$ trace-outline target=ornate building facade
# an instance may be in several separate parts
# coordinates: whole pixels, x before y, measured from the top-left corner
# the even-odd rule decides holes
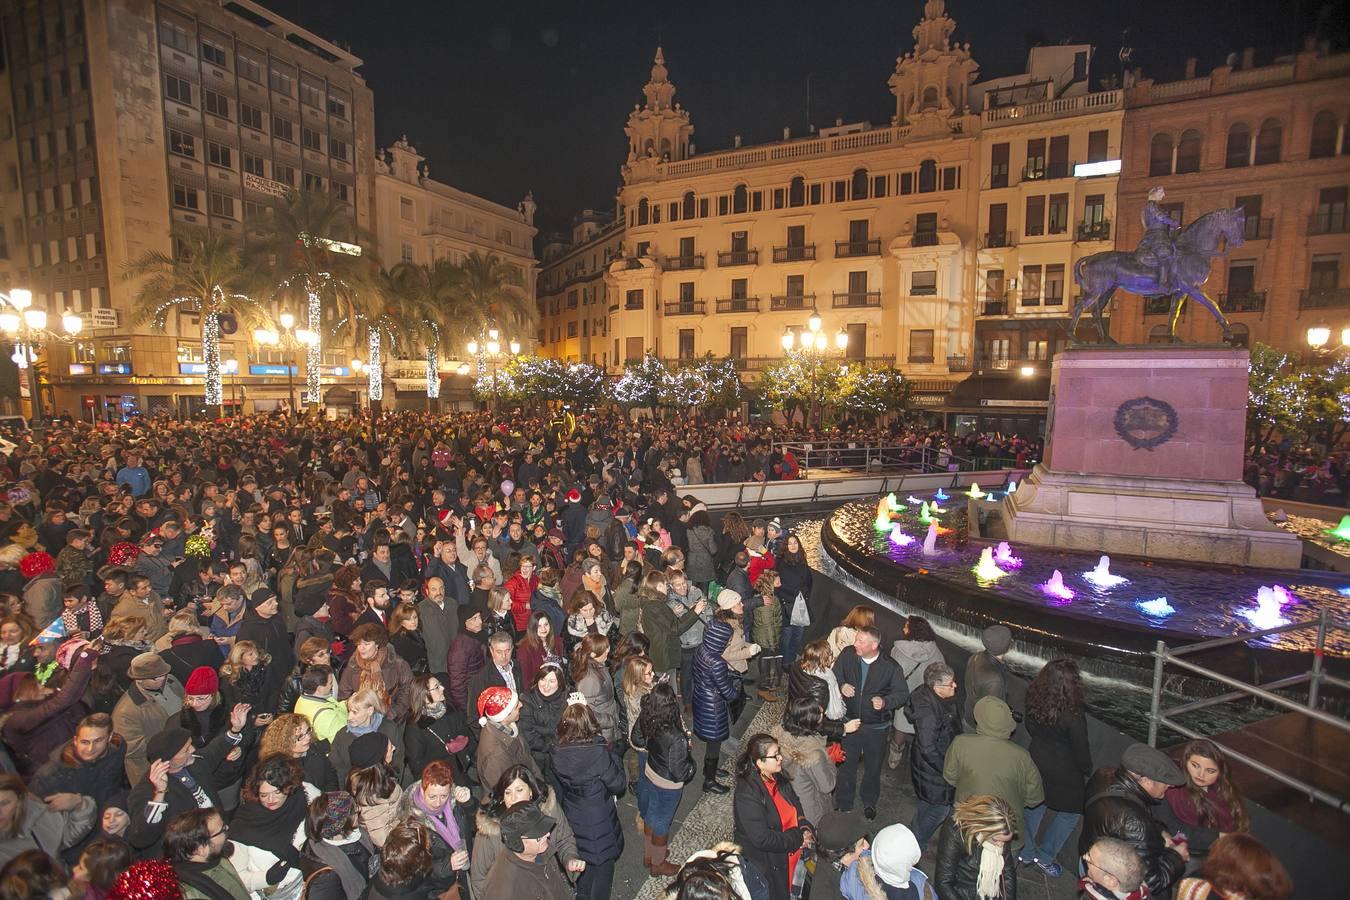
[[[540,325],[537,337],[540,355],[567,361],[586,361],[609,368],[614,364],[607,339],[611,318],[617,311],[606,280],[609,264],[620,255],[624,232],[623,219],[586,210],[576,216],[570,235],[552,237],[543,244],[537,299]]]

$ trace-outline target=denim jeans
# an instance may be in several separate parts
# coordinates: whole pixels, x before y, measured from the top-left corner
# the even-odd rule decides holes
[[[578,878],[576,885],[578,900],[610,900],[615,872],[615,860],[604,863],[595,863],[587,862],[585,869]]]
[[[910,828],[922,852],[931,839],[939,830],[950,812],[952,806],[943,804],[931,804],[920,799],[913,819],[910,824]]]
[[[1035,862],[1049,863],[1055,861],[1064,844],[1082,818],[1080,814],[1048,809],[1044,804],[1040,806],[1026,809],[1024,813],[1025,828],[1024,845],[1019,855],[1022,859]],[[1050,819],[1043,835],[1038,837],[1043,821],[1048,815]]]
[[[803,626],[783,625],[780,643],[780,650],[784,669],[789,668],[795,661],[802,645]]]
[[[659,836],[668,834],[682,797],[682,790],[661,788],[648,782],[646,807],[643,813],[643,821],[651,830],[653,834]]]

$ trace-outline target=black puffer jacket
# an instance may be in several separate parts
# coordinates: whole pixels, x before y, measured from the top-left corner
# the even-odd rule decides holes
[[[954,795],[954,787],[946,782],[943,776],[944,762],[947,751],[955,736],[961,733],[960,709],[955,698],[944,700],[938,697],[926,683],[911,693],[906,709],[906,715],[915,727],[914,746],[911,752],[911,779],[917,798],[933,805],[951,805]]]
[[[1184,873],[1185,861],[1177,852],[1166,845],[1161,824],[1150,809],[1156,802],[1142,788],[1130,773],[1122,769],[1107,769],[1098,770],[1086,786],[1087,800],[1079,843],[1079,853],[1084,855],[1100,837],[1112,837],[1131,843],[1146,866],[1145,880],[1153,896],[1165,896]]]
[[[829,701],[829,687],[824,678],[806,673],[798,662],[789,669],[788,678],[788,703],[784,708],[790,707],[792,701],[800,697],[810,696],[820,704],[822,710],[828,709]],[[844,721],[825,717],[820,730],[828,741],[838,741],[842,738]]]
[[[545,697],[534,687],[521,696],[521,712],[518,724],[522,737],[541,771],[547,774],[551,767],[550,750],[557,739],[557,728],[566,707],[566,691],[561,687],[550,697]]]
[[[968,854],[959,829],[949,815],[941,830],[937,852],[935,882],[938,895],[944,900],[980,900],[976,887],[978,880],[982,851],[982,847],[977,844]],[[1016,862],[1013,855],[1013,840],[1003,846],[1004,864],[1000,880],[1000,900],[1016,900],[1017,892]]]
[[[615,797],[622,795],[626,788],[626,775],[618,757],[612,753],[602,737],[598,736],[588,743],[555,744],[552,749],[553,772],[562,790],[560,798],[564,812],[575,836],[578,855],[588,863],[603,864],[618,859],[624,847],[623,831],[617,814]]]
[[[648,764],[657,775],[671,782],[684,783],[693,778],[696,770],[690,751],[690,738],[684,731],[677,728],[665,728],[652,735],[647,735],[641,727],[635,726],[632,732],[632,744],[637,749],[646,751]]]

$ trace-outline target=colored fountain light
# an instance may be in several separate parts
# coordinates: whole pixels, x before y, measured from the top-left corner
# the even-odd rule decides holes
[[[1023,564],[1022,558],[1015,556],[1008,542],[1004,541],[999,543],[995,549],[993,554],[995,562],[1002,568],[1007,569],[1020,568]]]
[[[973,499],[982,499],[988,496],[988,494],[980,489],[977,483],[972,482],[972,483],[967,493],[967,496]]]
[[[1289,620],[1282,614],[1283,607],[1293,601],[1292,595],[1284,587],[1276,585],[1272,587],[1258,587],[1255,607],[1242,610],[1240,614],[1259,630],[1266,630],[1288,624]]]
[[[1115,587],[1128,582],[1126,578],[1113,574],[1109,571],[1110,561],[1109,556],[1103,555],[1094,569],[1083,573],[1083,577],[1098,587],[1105,588]]]
[[[1006,494],[1012,494],[1016,492],[1017,488],[1017,482],[1014,480],[1010,481],[1006,489]]]
[[[992,548],[986,547],[982,550],[978,563],[972,570],[977,578],[983,581],[994,581],[1008,574],[998,566],[995,561]]]
[[[914,495],[910,495],[905,499],[909,504],[916,505],[920,505],[924,502],[919,498],[912,496]]]
[[[1043,593],[1064,602],[1072,601],[1076,593],[1063,583],[1063,575],[1057,568],[1048,581],[1039,586]]]
[[[938,529],[937,524],[933,523],[929,525],[928,531],[923,543],[923,554],[926,556],[932,556],[937,555],[936,541],[938,536]]]
[[[887,498],[883,497],[878,502],[875,526],[878,531],[887,531],[890,527],[890,510]]]
[[[887,503],[888,509],[891,511],[897,511],[902,508],[895,494],[893,493],[888,493],[885,498]]]
[[[1172,606],[1166,597],[1159,597],[1152,600],[1141,601],[1137,601],[1136,605],[1142,612],[1151,617],[1158,618],[1165,618],[1175,613],[1176,609]]]
[[[1337,527],[1326,531],[1327,534],[1340,540],[1345,541],[1350,541],[1350,515],[1346,515],[1342,519]]]
[[[919,518],[919,521],[926,524],[931,524],[934,520],[931,514],[929,505],[925,501],[921,506]]]
[[[889,539],[892,544],[899,547],[905,547],[911,545],[915,539],[903,531],[902,526],[898,523],[894,523],[891,528]]]
[[[938,501],[944,501],[949,499],[949,495],[945,493],[944,489],[939,488],[935,493],[935,499]]]

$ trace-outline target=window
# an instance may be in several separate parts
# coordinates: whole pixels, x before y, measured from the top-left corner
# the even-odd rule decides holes
[[[415,262],[415,252],[413,247],[410,243],[402,242],[401,245],[401,261],[407,263],[411,263]]]
[[[337,160],[348,161],[349,157],[349,145],[345,141],[332,137],[328,139],[329,149],[329,155]]]
[[[936,246],[939,242],[937,231],[937,212],[916,214],[914,246]]]
[[[1044,283],[1044,304],[1047,306],[1064,305],[1064,286],[1065,268],[1063,264],[1050,264],[1045,266]]]
[[[265,204],[246,200],[243,204],[243,212],[245,221],[255,221],[269,217],[270,213],[271,207]]]
[[[748,328],[744,326],[737,326],[730,329],[729,357],[733,359],[744,359],[748,352]]]
[[[173,199],[173,203],[176,207],[195,210],[199,210],[199,193],[197,189],[188,187],[179,183],[174,183],[172,189]]]
[[[748,299],[748,280],[744,278],[732,279],[730,287],[730,298],[736,300],[743,300]]]
[[[1048,217],[1048,230],[1050,234],[1064,234],[1067,230],[1069,203],[1069,195],[1065,193],[1049,194]]]
[[[190,52],[192,42],[187,28],[180,24],[166,20],[161,20],[159,28],[160,42],[183,52]]]
[[[1172,174],[1172,168],[1173,144],[1171,136],[1164,133],[1158,133],[1153,136],[1150,146],[1150,154],[1148,175],[1153,176],[1164,176]]]
[[[1026,197],[1024,230],[1027,236],[1038,236],[1045,234],[1045,207],[1046,199],[1044,195]]]
[[[1070,174],[1069,155],[1069,139],[1067,135],[1052,137],[1049,142],[1049,156],[1047,170],[1048,178],[1062,178]]]
[[[209,210],[212,215],[226,217],[231,219],[235,218],[235,202],[233,197],[212,192],[209,195]]]
[[[698,216],[701,218],[707,218],[710,214],[710,199],[706,197],[702,198],[699,198],[699,207]]]
[[[1027,158],[1023,176],[1026,180],[1032,180],[1044,178],[1046,174],[1046,141],[1043,137],[1027,140],[1026,154]]]
[[[327,110],[330,115],[340,119],[346,119],[347,115],[347,105],[345,100],[330,95],[327,100]]]
[[[937,166],[935,161],[930,158],[921,162],[919,169],[918,180],[918,189],[920,193],[933,192],[937,190]]]
[[[788,192],[788,205],[791,207],[799,207],[805,205],[805,184],[804,180],[800,175],[792,179],[789,185]]]
[[[1104,129],[1089,132],[1088,138],[1087,163],[1101,162],[1107,160],[1108,156],[1109,131]]]
[[[213,42],[203,40],[200,45],[200,51],[202,59],[206,61],[222,67],[227,65],[226,50]]]
[[[1278,120],[1272,118],[1264,121],[1261,126],[1256,139],[1253,160],[1256,165],[1278,163],[1281,157],[1282,125]]]
[[[679,303],[683,311],[690,310],[695,299],[695,286],[694,282],[681,282],[678,287],[678,297]]]
[[[74,236],[67,236],[66,241],[66,259],[69,261],[75,261],[79,259],[79,253],[78,238]]]
[[[203,90],[204,106],[206,112],[219,117],[228,119],[230,114],[229,109],[229,98],[221,94],[208,90]]]
[[[883,175],[878,175],[873,177],[872,182],[872,196],[875,198],[882,198],[886,197],[888,193],[887,176]]]
[[[696,212],[696,200],[693,191],[688,191],[683,196],[680,205],[681,209],[680,218],[687,220],[695,218]],[[685,255],[682,250],[681,255]]]
[[[322,95],[321,89],[317,86],[302,80],[300,86],[300,96],[301,102],[307,105],[318,108],[323,108]]]
[[[1005,296],[1005,273],[1003,269],[991,269],[986,272],[985,279],[985,300],[1002,300]]]
[[[908,195],[914,192],[914,172],[902,172],[899,178],[899,193],[902,195]]]
[[[1225,168],[1237,168],[1249,166],[1250,161],[1251,137],[1250,129],[1245,123],[1236,123],[1229,128],[1226,143]]]
[[[643,308],[644,302],[644,292],[640,289],[626,291],[625,308],[629,310],[639,310]],[[636,358],[631,356],[628,358]]]
[[[308,191],[322,191],[324,182],[322,177],[316,174],[307,172],[302,172],[302,188]]]
[[[263,131],[263,115],[260,109],[254,107],[246,104],[240,104],[240,121],[242,125],[259,131]]]
[[[245,152],[242,155],[242,168],[244,172],[253,174],[260,177],[264,177],[264,161],[262,157]]]
[[[694,329],[680,329],[678,333],[678,358],[682,360],[692,360],[695,356],[695,333]]]
[[[999,143],[993,145],[991,149],[991,170],[990,174],[991,180],[990,187],[995,188],[1007,187],[1009,182],[1009,143]]]
[[[274,115],[272,119],[272,131],[275,138],[289,142],[294,142],[294,123],[287,119]]]
[[[273,173],[272,178],[277,181],[292,186],[296,185],[296,179],[294,167],[279,163],[274,162],[272,168]]]
[[[169,128],[168,135],[169,151],[174,154],[191,158],[195,158],[195,139],[193,135],[175,130]]]
[[[101,234],[96,232],[94,233],[87,233],[84,235],[85,241],[85,258],[91,259],[102,255],[103,250]]]
[[[1318,197],[1318,204],[1312,227],[1313,233],[1327,234],[1342,233],[1347,230],[1347,202],[1350,198],[1350,190],[1345,187],[1320,189]]]
[[[1339,255],[1324,254],[1314,256],[1311,263],[1309,287],[1312,291],[1336,289],[1339,285]]]
[[[1242,209],[1245,215],[1244,236],[1246,240],[1260,239],[1263,235],[1261,219],[1262,201],[1262,195],[1236,196],[1235,206]],[[1269,233],[1265,232],[1264,237],[1269,237]]]
[[[1038,265],[1023,266],[1022,274],[1021,297],[1021,307],[1037,307],[1041,305],[1041,293],[1042,267]]]
[[[207,142],[208,156],[208,161],[213,165],[228,168],[232,168],[232,148],[215,142]]]
[[[732,233],[731,238],[731,253],[742,255],[748,253],[748,232],[744,231],[737,231]]]
[[[1100,226],[1105,220],[1105,194],[1095,194],[1086,196],[1084,205],[1083,224],[1089,228]]]
[[[269,83],[272,90],[291,97],[293,88],[293,77],[287,72],[278,69],[274,69],[270,71]]]
[[[824,194],[823,183],[816,183],[809,186],[809,201],[811,205],[819,205],[825,201],[823,200]]]
[[[192,84],[184,80],[171,75],[165,75],[165,94],[168,99],[187,105],[192,105]]]
[[[1322,158],[1335,156],[1337,148],[1337,135],[1339,127],[1336,117],[1332,112],[1324,110],[1316,114],[1313,121],[1310,141],[1309,158]]]
[[[960,167],[956,166],[944,167],[942,171],[942,190],[957,190],[960,185]]]
[[[1227,293],[1230,299],[1250,296],[1255,289],[1255,264],[1253,260],[1234,260],[1229,264],[1227,282]]]
[[[1194,129],[1188,129],[1182,133],[1176,149],[1176,163],[1175,170],[1176,174],[1185,174],[1199,172],[1202,153],[1202,138],[1200,132]]]
[[[253,55],[256,51],[249,52],[241,50],[236,53],[237,63],[237,70],[241,77],[256,83],[262,83],[262,69],[259,56]]]
[[[1030,339],[1026,342],[1024,359],[1031,361],[1044,361],[1049,359],[1049,341],[1044,339]]]
[[[413,221],[414,217],[414,205],[411,198],[404,197],[400,197],[399,202],[400,214],[400,218],[405,221]]]
[[[910,331],[908,360],[912,363],[932,363],[935,358],[935,332],[930,329],[916,329]]]
[[[799,298],[804,296],[804,276],[799,274],[797,275],[789,275],[786,279],[786,296]]]
[[[868,173],[866,169],[859,168],[852,173],[850,187],[850,198],[855,200],[862,199],[867,199],[869,195],[869,180]]]
[[[912,273],[910,295],[915,296],[937,296],[937,270],[925,270],[923,271],[916,271]]]
[[[745,185],[739,184],[734,188],[732,198],[732,209],[733,213],[744,213],[748,211],[748,193]]]
[[[578,323],[575,321],[571,321],[567,323],[567,334],[568,338],[576,338],[578,331]]]
[[[301,131],[301,142],[303,147],[310,150],[317,151],[321,151],[321,139],[318,131],[302,126]]]
[[[639,199],[635,213],[637,225],[645,225],[649,224],[650,218],[650,204],[646,197]]]
[[[345,183],[333,181],[332,188],[334,195],[344,202],[350,202],[350,187]]]

